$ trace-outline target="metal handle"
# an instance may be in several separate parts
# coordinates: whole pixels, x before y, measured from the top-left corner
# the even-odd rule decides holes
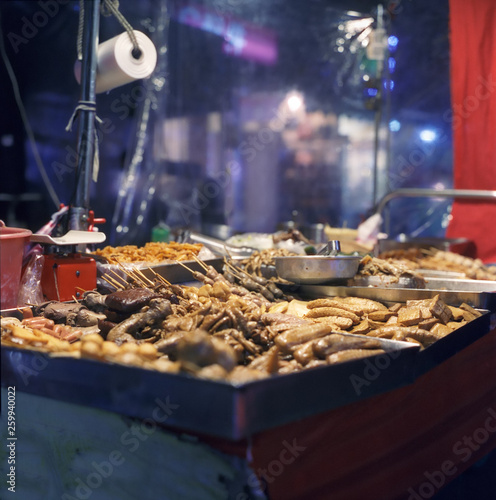
[[[330,240],[318,253],[318,255],[331,256],[337,256],[341,250],[340,241],[338,240]]]
[[[185,235],[185,240],[189,240],[193,242],[200,243],[211,249],[213,251],[221,255],[226,256],[249,257],[256,249],[248,247],[238,247],[228,244],[224,241],[192,231],[188,231]]]

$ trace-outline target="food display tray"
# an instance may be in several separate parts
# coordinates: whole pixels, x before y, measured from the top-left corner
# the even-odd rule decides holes
[[[153,280],[155,273],[161,276],[171,283],[182,283],[194,281],[193,275],[188,269],[204,273],[203,267],[196,261],[185,261],[180,264],[176,262],[169,262],[157,264],[149,264],[143,263],[129,264],[130,270],[137,269],[148,278]],[[125,273],[118,265],[106,264],[100,262],[98,265],[99,276],[105,273],[117,273],[125,279]],[[224,259],[220,257],[202,259],[203,264],[213,266],[217,271],[221,271],[224,264]],[[127,264],[123,264],[125,269]]]
[[[378,276],[356,277],[345,282],[347,286],[364,287],[393,288],[414,288],[430,290],[463,292],[488,293],[496,292],[496,281],[488,280],[478,280],[449,276],[439,275],[424,276],[424,283],[420,285],[418,281],[413,278],[407,277]]]
[[[15,386],[17,390],[76,404],[94,407],[141,419],[152,418],[155,410],[168,404],[170,409],[166,424],[173,428],[233,440],[239,440],[264,430],[392,390],[413,382],[415,375],[415,362],[418,347],[409,343],[380,339],[386,353],[346,362],[268,378],[237,385],[225,382],[202,379],[189,375],[163,373],[142,368],[85,359],[55,357],[33,350],[1,346],[1,386]]]
[[[445,303],[454,306],[458,306],[464,302],[479,310],[483,314],[419,352],[416,357],[416,366],[415,371],[417,376],[422,374],[440,364],[488,333],[491,329],[491,312],[495,311],[494,294],[468,292],[423,290],[391,288],[385,289],[353,287],[312,286],[305,286],[299,291],[309,298],[338,296],[342,297],[353,296],[366,298],[378,301],[390,306],[395,303],[404,303],[408,300],[415,300],[433,298],[437,293]]]
[[[434,288],[426,288],[422,289],[414,288],[404,288],[393,286],[352,286],[330,285],[303,285],[294,290],[303,295],[310,297],[321,297],[336,296],[345,297],[349,296],[354,297],[360,297],[374,300],[390,305],[397,302],[405,302],[408,300],[419,300],[431,298],[438,294],[447,305],[458,306],[464,302],[477,309],[488,310],[492,312],[496,312],[496,293],[483,291]]]

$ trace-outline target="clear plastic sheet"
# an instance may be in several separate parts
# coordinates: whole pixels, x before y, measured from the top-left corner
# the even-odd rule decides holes
[[[18,305],[23,306],[27,304],[32,305],[38,305],[43,303],[44,299],[41,284],[41,279],[44,261],[44,255],[39,251],[33,251],[26,265],[23,270],[18,298]]]
[[[271,0],[262,4],[241,0],[206,0],[195,2],[154,2],[148,21],[159,56],[156,73],[143,83],[144,97],[138,109],[136,126],[121,182],[112,223],[111,244],[143,243],[151,239],[152,228],[164,223],[171,228],[172,237],[185,227],[208,234],[275,231],[290,219],[301,228],[321,223],[336,227],[355,227],[370,216],[382,195],[401,187],[451,187],[451,130],[442,114],[450,108],[447,24],[447,1],[429,9],[407,2],[391,2],[383,7],[371,1],[353,4],[316,0],[304,4],[294,1]],[[403,211],[394,211],[389,218],[392,237],[407,230],[417,234],[444,234],[444,221],[449,214],[448,205],[442,211],[428,199],[419,213],[413,213],[407,228]],[[415,38],[417,25],[423,24],[422,39]]]

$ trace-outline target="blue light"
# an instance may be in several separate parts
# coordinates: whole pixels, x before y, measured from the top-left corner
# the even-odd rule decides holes
[[[389,57],[391,58],[388,58],[388,64],[389,70],[391,73],[394,72],[396,65],[396,61],[393,57]]]
[[[393,50],[397,47],[398,43],[398,39],[396,36],[392,35],[388,37],[388,42],[389,48]]]
[[[401,128],[401,123],[397,120],[391,120],[389,123],[389,127],[390,131],[395,132],[399,131]]]
[[[389,80],[389,90],[392,91],[394,89],[395,83],[393,80]],[[387,90],[388,88],[388,82],[386,79],[383,83],[384,88]]]
[[[378,89],[374,88],[368,88],[367,91],[368,96],[373,97],[375,97],[377,95],[378,91]]]
[[[435,130],[431,129],[424,129],[420,131],[419,136],[422,141],[427,143],[431,143],[435,141],[437,138],[437,134]]]

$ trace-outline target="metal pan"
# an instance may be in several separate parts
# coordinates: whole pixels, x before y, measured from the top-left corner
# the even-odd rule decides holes
[[[299,284],[320,284],[336,280],[340,280],[352,278],[356,273],[361,260],[360,256],[349,256],[341,255],[333,256],[317,255],[299,256],[285,256],[275,257],[275,267],[277,275],[281,278]]]
[[[431,298],[438,294],[443,301],[449,305],[458,306],[464,302],[475,308],[480,309],[488,310],[492,312],[496,311],[496,293],[458,290],[425,289],[405,288],[372,287],[352,286],[317,285],[304,285],[299,287],[297,291],[304,296],[315,298],[335,296],[344,297],[361,297],[379,301],[387,305],[391,305],[397,302],[406,302],[406,300],[418,300]]]
[[[431,298],[438,294],[443,301],[449,305],[458,306],[464,302],[479,310],[483,314],[418,353],[416,360],[416,377],[440,364],[486,334],[491,330],[491,311],[496,311],[496,294],[486,293],[430,290],[401,289],[395,288],[387,289],[352,287],[310,286],[300,287],[300,292],[309,297],[313,298],[329,296],[349,297],[361,297],[379,301],[387,305],[399,302],[404,303],[408,300],[414,300]]]
[[[54,357],[35,351],[1,346],[1,386],[16,386],[17,390],[68,402],[102,409],[137,418],[150,418],[159,401],[168,402],[174,408],[167,420],[167,425],[173,428],[234,440],[243,439],[260,431],[322,412],[395,389],[414,382],[415,358],[419,348],[409,343],[379,339],[386,353],[333,365],[315,368],[236,385],[225,382],[201,379],[188,375],[162,373],[141,368],[81,359]]]

